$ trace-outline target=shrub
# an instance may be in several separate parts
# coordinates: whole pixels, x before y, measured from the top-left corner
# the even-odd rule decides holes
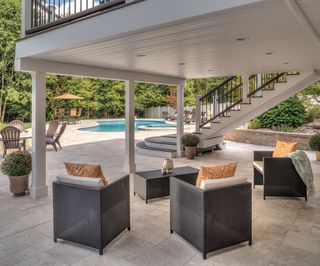
[[[309,143],[310,148],[314,151],[320,151],[320,133],[318,133],[314,135],[310,138]]]
[[[23,152],[14,152],[7,155],[4,159],[1,164],[1,172],[9,176],[21,176],[30,174],[32,170],[32,159],[30,153],[29,153],[25,151]]]
[[[294,129],[293,128],[286,125],[279,125],[281,126],[277,126],[273,128],[273,130],[283,132],[292,132]]]
[[[248,126],[249,129],[257,129],[261,128],[260,122],[258,118],[255,118],[251,120]]]
[[[257,117],[259,123],[262,128],[268,128],[277,127],[285,125],[288,127],[296,128],[300,126],[306,122],[307,117],[307,113],[305,108],[302,102],[299,98],[295,96],[296,97],[291,97],[287,100],[281,103],[267,111],[261,115]]]
[[[320,105],[314,105],[309,111],[309,115],[310,119],[312,122],[316,119],[320,119]]]
[[[190,134],[185,134],[181,139],[181,144],[185,146],[197,146],[199,144],[200,140],[196,135]]]

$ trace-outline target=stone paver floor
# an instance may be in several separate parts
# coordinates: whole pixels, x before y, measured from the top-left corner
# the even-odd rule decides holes
[[[47,153],[47,165],[49,190],[50,196],[34,201],[28,196],[17,198],[11,196],[8,189],[8,180],[6,176],[0,175],[0,266],[21,265],[130,265],[237,265],[320,265],[320,163],[315,161],[313,153],[308,152],[314,171],[317,194],[307,202],[302,199],[290,199],[268,198],[264,201],[262,197],[262,188],[258,187],[253,190],[253,245],[242,244],[209,254],[208,259],[203,262],[201,253],[188,243],[175,234],[169,234],[169,198],[153,200],[147,206],[143,200],[131,193],[131,232],[125,231],[106,248],[102,257],[94,250],[62,241],[54,244],[52,234],[52,213],[51,182],[58,173],[65,172],[63,162],[67,161],[84,162],[93,162],[102,164],[105,175],[111,179],[116,178],[124,174],[123,168],[124,154],[124,141],[122,133],[111,134],[101,133],[96,134],[76,131],[77,126],[70,126],[63,138],[63,151],[55,152],[49,147]],[[189,165],[195,167],[199,167],[203,164],[215,164],[233,161],[238,161],[237,175],[247,177],[252,181],[252,156],[253,150],[262,150],[271,148],[231,142],[227,142],[224,150],[204,155],[193,160],[188,160],[184,158],[174,160],[175,166]],[[156,169],[161,167],[163,159],[136,154],[137,170]],[[142,139],[150,133],[138,132],[135,138]]]

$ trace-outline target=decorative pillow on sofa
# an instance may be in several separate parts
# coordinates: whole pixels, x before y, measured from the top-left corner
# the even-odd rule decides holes
[[[108,182],[102,172],[101,166],[100,165],[90,164],[82,164],[78,163],[64,162],[68,175],[73,176],[83,177],[92,178],[100,178],[105,186],[106,184],[107,186]]]
[[[201,181],[207,179],[212,179],[221,178],[230,177],[234,176],[236,170],[237,164],[238,163],[231,163],[223,165],[207,166],[201,166],[196,183],[196,187],[200,187]]]
[[[276,147],[273,153],[273,157],[280,157],[284,155],[288,154],[297,150],[298,142],[291,142],[277,141],[276,143]]]

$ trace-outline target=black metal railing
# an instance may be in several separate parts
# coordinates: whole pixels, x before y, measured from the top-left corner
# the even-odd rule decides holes
[[[31,21],[31,29],[27,29],[25,33],[30,34],[52,27],[81,18],[116,7],[126,4],[126,0],[32,0]]]
[[[237,76],[233,76],[228,78],[223,82],[215,88],[211,90],[206,94],[200,98],[201,117],[200,120],[200,127],[204,127],[205,125],[222,116],[226,117],[230,115],[230,110],[240,110],[240,104],[242,100],[242,91],[243,89],[242,84],[241,77]]]
[[[240,111],[241,107],[241,103],[243,103],[243,83],[240,76],[231,76],[200,98],[200,106],[201,110],[200,127],[204,127],[210,123],[219,122],[219,117],[229,117],[231,111]],[[248,101],[245,103],[250,104],[252,97],[262,97],[262,95],[258,92],[274,90],[276,83],[287,83],[287,76],[295,75],[299,75],[299,72],[285,72],[281,73],[273,73],[254,75],[249,76],[249,92],[246,97]]]

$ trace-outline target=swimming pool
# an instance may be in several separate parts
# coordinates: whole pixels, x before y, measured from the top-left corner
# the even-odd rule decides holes
[[[94,132],[124,132],[125,130],[125,121],[123,120],[117,120],[113,121],[97,121],[98,125],[93,127],[80,128],[79,130],[83,131]],[[144,130],[139,128],[140,126],[149,127],[154,127],[159,126],[166,127],[167,125],[165,121],[157,120],[136,120],[135,123],[135,130]]]

